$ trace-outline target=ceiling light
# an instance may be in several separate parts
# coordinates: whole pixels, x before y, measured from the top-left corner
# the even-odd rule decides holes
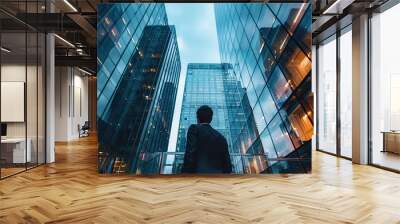
[[[89,72],[85,70],[78,67],[78,71],[79,70],[84,73],[90,76],[92,76],[92,73]]]
[[[2,52],[3,51],[7,53],[10,53],[12,51],[6,48],[2,47],[0,48]]]
[[[53,35],[63,42],[73,48],[75,48],[75,45],[74,45],[70,42],[60,36],[56,34]]]
[[[328,11],[330,11],[336,7],[339,2],[341,2],[341,0],[337,0],[325,10],[324,11],[322,14],[329,14],[330,12]]]
[[[74,12],[78,12],[78,10],[67,0],[63,0],[65,4],[67,4]]]

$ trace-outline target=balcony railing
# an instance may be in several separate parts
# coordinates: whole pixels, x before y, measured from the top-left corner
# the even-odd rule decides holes
[[[308,172],[310,168],[304,167],[312,161],[310,158],[306,159],[302,158],[278,158],[270,159],[263,155],[249,155],[231,154],[232,173],[237,174],[247,174],[270,173],[289,173]],[[136,174],[180,174],[184,161],[184,153],[174,152],[157,152],[153,153],[143,153],[139,156]]]

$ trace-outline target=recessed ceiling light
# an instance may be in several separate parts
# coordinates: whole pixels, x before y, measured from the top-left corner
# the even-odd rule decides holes
[[[78,71],[79,70],[84,73],[90,76],[93,74],[85,70],[78,67]]]
[[[9,53],[12,51],[4,47],[1,47],[1,49],[0,47],[1,51],[8,53]]]
[[[73,44],[62,37],[56,34],[53,35],[63,42],[73,48],[75,48],[75,44],[74,46]]]
[[[78,10],[67,0],[63,0],[65,4],[67,4],[74,12],[78,12]]]

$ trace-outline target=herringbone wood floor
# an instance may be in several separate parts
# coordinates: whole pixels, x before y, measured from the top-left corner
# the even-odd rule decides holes
[[[0,223],[172,223],[381,223],[400,223],[400,175],[368,166],[351,165],[351,162],[318,152],[313,153],[313,174],[218,177],[161,177],[101,176],[96,173],[96,139],[92,137],[67,144],[58,144],[55,164],[40,167],[7,179],[0,181]]]

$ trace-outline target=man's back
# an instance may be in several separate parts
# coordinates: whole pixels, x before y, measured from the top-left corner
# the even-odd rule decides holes
[[[184,173],[231,173],[232,168],[228,149],[228,145],[226,140],[224,136],[214,129],[208,124],[198,124],[196,125],[191,125],[188,130],[186,148],[184,163],[182,171]]]

